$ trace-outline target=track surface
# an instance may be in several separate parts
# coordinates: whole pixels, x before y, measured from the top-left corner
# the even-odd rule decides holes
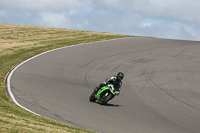
[[[17,101],[23,106],[37,113],[52,119],[83,128],[98,132],[113,133],[162,133],[199,133],[200,129],[200,42],[196,42],[175,40],[170,40],[150,38],[128,38],[99,42],[91,43],[73,47],[69,47],[47,53],[31,60],[19,67],[13,74],[11,78],[11,89]],[[94,86],[98,85],[111,75],[116,74],[120,71],[124,72],[125,76],[120,95],[109,102],[109,104],[102,106],[96,103],[90,103],[88,99],[93,90]]]

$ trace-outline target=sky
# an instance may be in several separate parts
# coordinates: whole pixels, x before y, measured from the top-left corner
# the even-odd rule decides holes
[[[82,30],[113,33],[130,35],[143,36],[148,36],[152,37],[172,39],[187,40],[200,41],[200,6],[200,0],[0,0],[0,23],[11,24],[28,25],[35,26],[52,27],[70,29]]]

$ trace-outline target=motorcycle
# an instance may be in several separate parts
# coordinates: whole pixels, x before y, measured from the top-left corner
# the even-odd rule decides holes
[[[99,104],[103,105],[105,104],[112,99],[117,95],[119,95],[119,90],[117,90],[113,87],[115,86],[111,84],[109,84],[105,86],[100,88],[96,94],[95,93],[95,92],[92,93],[89,98],[90,102],[96,102],[94,101],[98,100]]]

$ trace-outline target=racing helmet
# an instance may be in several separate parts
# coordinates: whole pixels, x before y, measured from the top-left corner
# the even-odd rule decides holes
[[[124,74],[122,72],[118,72],[117,77],[118,79],[122,80],[124,78]]]

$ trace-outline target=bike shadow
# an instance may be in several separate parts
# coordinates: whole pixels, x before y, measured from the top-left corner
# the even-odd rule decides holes
[[[105,103],[107,104],[101,105],[100,103],[96,102],[95,103],[100,105],[103,106],[116,107],[122,106],[121,105],[115,104]]]
[[[118,107],[122,105],[112,104],[107,103],[107,104],[101,106],[105,106]]]

